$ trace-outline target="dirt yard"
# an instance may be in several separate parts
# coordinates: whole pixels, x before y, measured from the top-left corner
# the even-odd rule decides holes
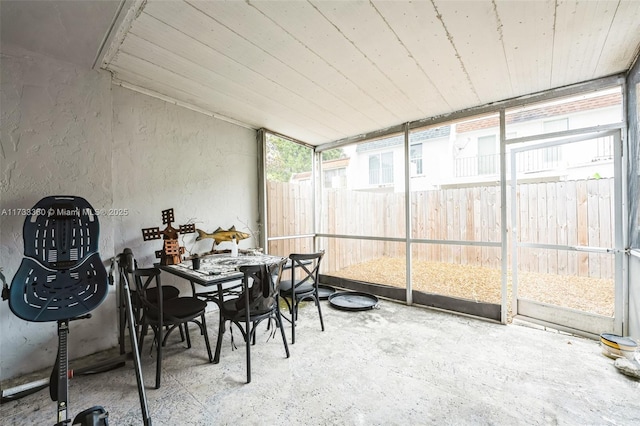
[[[518,274],[519,288],[519,297],[613,317],[614,301],[614,280],[524,272]],[[501,272],[497,269],[475,266],[423,261],[413,261],[414,275],[411,280],[414,290],[497,304],[501,304]],[[338,272],[332,272],[331,275],[351,279],[405,288],[405,260],[396,258],[380,258],[365,263],[345,268]],[[508,281],[508,299],[509,319],[511,316],[511,274],[509,270]]]

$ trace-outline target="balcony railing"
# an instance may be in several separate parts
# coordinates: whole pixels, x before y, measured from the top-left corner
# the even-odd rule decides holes
[[[560,147],[556,146],[528,151],[519,154],[517,160],[517,173],[531,173],[554,169],[558,167],[560,163],[561,155]],[[500,159],[498,153],[493,155],[462,157],[455,159],[455,177],[496,176],[499,174]]]
[[[393,183],[393,167],[382,166],[384,167],[380,168],[371,168],[369,171],[369,184],[372,185],[390,184]]]
[[[464,157],[456,158],[455,161],[455,177],[471,177],[476,176],[497,175],[499,172],[499,154],[493,155]]]

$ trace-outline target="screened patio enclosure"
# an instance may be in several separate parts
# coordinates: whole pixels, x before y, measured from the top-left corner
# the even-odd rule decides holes
[[[495,106],[463,111],[445,119],[416,122],[349,140],[314,147],[265,130],[261,132],[264,148],[265,240],[268,252],[283,255],[298,251],[326,250],[321,281],[342,288],[365,291],[410,304],[423,305],[508,323],[515,317],[592,337],[603,332],[628,333],[629,314],[628,251],[629,226],[634,196],[631,181],[637,180],[637,170],[627,166],[637,162],[637,151],[627,148],[626,88],[621,78],[611,78]]]
[[[622,333],[622,268],[622,211],[620,129],[608,131],[525,143],[517,148],[510,146],[510,203],[511,223],[516,224],[510,239],[512,291],[513,305],[517,307],[517,314],[593,334],[605,332]],[[559,181],[532,178],[528,180],[518,171],[532,157],[549,157],[549,172],[563,173],[556,158],[567,155],[575,160],[602,147],[611,153],[603,161],[589,160],[598,164],[597,171],[586,173],[583,178]]]

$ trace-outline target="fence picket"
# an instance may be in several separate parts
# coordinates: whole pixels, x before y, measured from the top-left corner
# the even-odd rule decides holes
[[[520,242],[607,247],[612,247],[613,222],[613,178],[518,184],[516,193],[517,223],[508,225],[513,228]],[[411,192],[411,201],[413,238],[499,242],[501,237],[500,226],[500,189],[498,185],[479,186]],[[319,232],[353,235],[405,237],[404,193],[384,193],[335,189],[324,189],[322,195],[322,208]],[[312,187],[291,183],[268,182],[267,188],[268,234],[272,237],[309,233],[307,222],[312,220]],[[557,250],[518,249],[518,267],[523,271],[608,278],[612,278],[614,273],[613,256]],[[345,267],[381,257],[404,257],[405,245],[401,243],[363,240],[341,240],[329,238],[322,242],[327,252],[326,262],[331,270],[339,270]],[[457,263],[500,268],[499,250],[492,247],[446,245],[442,244],[415,244],[413,248],[412,258],[427,261]],[[270,242],[269,247],[271,252],[285,255],[308,246],[307,242],[284,240]]]

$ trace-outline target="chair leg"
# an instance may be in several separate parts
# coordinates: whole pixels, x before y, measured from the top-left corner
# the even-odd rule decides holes
[[[291,314],[292,310],[292,306],[289,302],[288,298],[287,297],[283,297],[284,302],[285,300],[285,304],[286,304],[290,314]]]
[[[179,330],[181,338],[181,341],[184,342],[185,340],[185,336],[182,325],[179,325]]]
[[[290,357],[290,354],[284,329],[282,321],[282,319],[281,314],[279,310],[280,309],[276,310],[276,326],[280,328],[282,338],[285,349],[287,359],[288,358]]]
[[[295,344],[295,324],[297,320],[298,312],[298,301],[294,299],[292,302],[291,320],[292,328],[292,344]]]
[[[170,335],[175,329],[180,327],[180,325],[175,325],[171,326],[167,326],[164,328],[165,332],[162,343],[163,346],[166,346],[166,343]]]
[[[187,348],[191,348],[191,343],[189,331],[187,323],[185,321],[184,325],[184,329],[186,337],[187,343]]]
[[[249,322],[245,322],[245,329],[247,334],[245,335],[246,349],[247,372],[247,384],[251,382],[251,363],[250,354],[251,340],[250,335],[252,331],[250,327],[251,327],[251,323]]]
[[[287,306],[287,309],[291,318],[291,319],[286,317],[285,315],[281,313],[282,318],[288,321],[290,323],[293,317],[292,314],[292,307],[289,303],[289,301],[287,297],[282,297],[282,298]]]
[[[161,380],[162,358],[162,334],[163,327],[159,325],[157,331],[157,352],[156,375],[156,383],[155,388],[158,389],[160,388]]]
[[[321,309],[321,305],[318,297],[316,294],[315,299],[315,301],[317,306],[320,320],[321,326],[321,330],[323,331],[325,330],[323,320]]]
[[[253,323],[252,334],[252,344],[255,345],[256,343],[256,331],[257,323],[255,322]]]
[[[219,321],[218,335],[217,339],[214,359],[213,362],[217,364],[219,361],[221,349],[222,342],[222,338],[224,333],[224,320],[221,313],[220,312]]]
[[[139,355],[141,355],[144,341],[144,336],[145,338],[146,333],[144,330],[146,326],[147,325],[141,325],[140,330],[140,334],[138,340],[139,343],[138,348]]]
[[[210,363],[213,362],[212,353],[209,340],[208,333],[206,326],[205,314],[204,316],[204,313],[201,317],[202,325],[202,332],[204,336],[206,346],[209,360]]]

